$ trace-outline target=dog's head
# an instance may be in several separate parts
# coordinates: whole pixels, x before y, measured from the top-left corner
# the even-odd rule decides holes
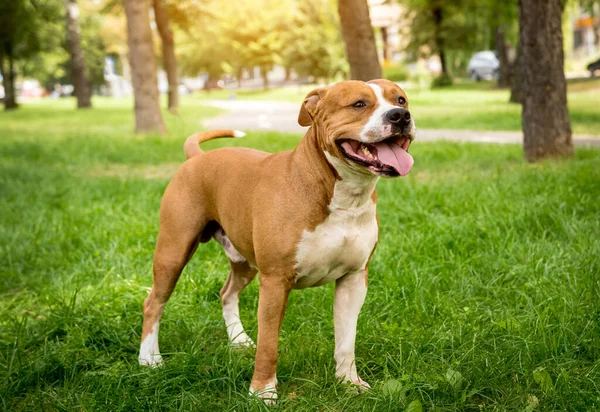
[[[366,83],[361,81],[344,81],[325,88],[315,89],[306,96],[299,114],[298,121],[301,126],[312,126],[317,129],[320,146],[328,158],[335,157],[342,160],[346,165],[356,170],[370,173],[379,176],[388,177],[405,176],[413,165],[413,158],[408,153],[408,149],[415,136],[415,125],[408,108],[408,99],[403,89],[389,80],[374,80]]]

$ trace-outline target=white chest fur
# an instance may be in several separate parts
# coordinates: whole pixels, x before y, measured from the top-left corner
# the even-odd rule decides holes
[[[378,238],[378,228],[376,218],[376,206],[371,197],[378,178],[373,177],[355,176],[339,169],[342,165],[338,159],[327,156],[330,162],[342,176],[342,180],[335,183],[334,194],[329,206],[329,216],[311,232],[305,231],[299,243],[297,253],[297,267],[296,288],[302,288],[322,285],[335,280],[347,274],[364,269]]]

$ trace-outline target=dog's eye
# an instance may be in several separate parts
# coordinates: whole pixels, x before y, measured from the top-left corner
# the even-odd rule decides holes
[[[351,107],[357,108],[361,108],[366,107],[366,103],[364,101],[360,100],[351,105],[353,106]]]
[[[398,96],[398,103],[401,105],[405,105],[406,103],[406,99],[404,97],[400,96],[399,98]]]

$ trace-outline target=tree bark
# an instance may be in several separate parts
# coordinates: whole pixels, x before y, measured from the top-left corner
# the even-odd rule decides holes
[[[16,101],[15,84],[15,77],[13,60],[12,49],[12,44],[9,39],[5,39],[0,46],[0,68],[3,79],[3,85],[5,94],[4,101],[4,110],[10,110],[15,109],[19,106]],[[5,59],[8,64],[8,68],[5,68]]]
[[[509,87],[511,84],[510,74],[510,70],[505,39],[504,34],[504,30],[501,26],[496,28],[496,48],[499,60],[498,83],[498,87],[503,88]]]
[[[521,53],[520,72],[522,84],[522,118],[524,137],[524,152],[526,160],[533,161],[547,157],[570,156],[573,152],[572,136],[567,105],[566,84],[564,69],[563,41],[561,16],[563,11],[562,0],[520,0],[520,14],[519,18],[521,45],[522,49]]]
[[[169,17],[167,11],[164,7],[164,0],[153,0],[153,4],[155,19],[162,43],[162,55],[164,68],[166,72],[168,83],[168,109],[172,112],[176,112],[179,106],[178,91],[177,60],[176,62],[173,34],[169,22]]]
[[[351,79],[366,81],[381,78],[382,74],[379,58],[377,52],[373,30],[370,19],[369,11],[367,0],[339,0],[338,8],[344,41],[346,46],[346,50],[351,72]]]
[[[66,8],[67,42],[71,58],[71,72],[74,89],[77,101],[77,108],[87,108],[91,107],[91,88],[87,77],[84,57],[81,47],[80,40],[79,7],[76,0],[66,0]]]
[[[165,133],[165,128],[160,110],[157,80],[157,69],[153,47],[149,16],[149,0],[124,0],[127,23],[129,57],[134,95],[135,107],[136,133],[143,132],[154,132]]]

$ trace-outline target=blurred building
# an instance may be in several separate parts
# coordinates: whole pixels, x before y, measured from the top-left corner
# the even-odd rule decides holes
[[[569,22],[572,29],[572,41],[567,44],[567,53],[571,58],[586,60],[600,56],[600,2],[595,2],[587,7],[583,7],[581,2],[575,2],[569,10]]]

